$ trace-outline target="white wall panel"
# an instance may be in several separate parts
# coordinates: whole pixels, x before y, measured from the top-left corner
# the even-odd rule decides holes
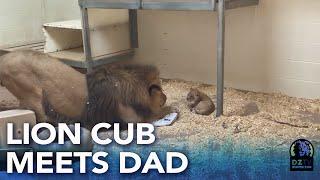
[[[293,96],[312,98],[320,98],[320,0],[260,0],[259,6],[236,9],[227,11],[226,16],[226,47],[225,70],[226,86],[248,90],[268,92],[281,92]],[[208,12],[139,11],[139,34],[140,46],[134,59],[138,62],[155,64],[160,67],[163,77],[199,81],[214,84],[216,77],[216,54],[215,50],[216,44],[216,13]]]
[[[65,20],[76,19],[80,17],[79,9],[77,0],[0,0],[0,46],[6,46],[43,40],[42,24],[48,22],[60,21]]]
[[[42,38],[42,32],[41,28],[42,20],[43,13],[41,0],[0,0],[0,46],[25,42],[41,40]]]

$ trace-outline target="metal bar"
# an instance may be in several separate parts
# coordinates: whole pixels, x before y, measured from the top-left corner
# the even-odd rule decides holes
[[[76,61],[68,59],[63,59],[59,58],[59,60],[65,64],[70,65],[68,66],[79,68],[86,69],[87,67],[85,62],[80,61]]]
[[[216,7],[213,6],[216,0],[211,0],[206,3],[207,2],[192,3],[194,2],[162,2],[159,0],[159,2],[143,2],[143,0],[135,2],[130,3],[128,2],[115,2],[93,1],[93,2],[86,0],[79,0],[79,3],[80,7],[87,8],[96,8],[117,9],[140,9],[142,5],[143,10],[144,9],[153,9],[174,10],[212,10]],[[225,0],[225,9],[232,9],[242,7],[250,6],[259,4],[259,0]]]
[[[157,10],[155,9],[164,10],[213,10],[214,8],[212,1],[203,3],[182,2],[143,2],[142,0],[142,9],[152,9]]]
[[[223,109],[224,93],[224,62],[225,34],[225,0],[218,0],[217,8],[218,14],[218,24],[217,43],[217,107],[216,116],[219,117],[224,114],[223,113]]]
[[[225,4],[225,9],[233,9],[243,7],[245,7],[257,5],[259,4],[259,0],[228,0],[230,1],[226,1]]]
[[[106,64],[117,61],[118,57],[120,62],[120,60],[122,60],[127,59],[135,54],[133,49],[129,49],[131,50],[127,50],[120,52],[116,53],[92,58],[92,64],[91,64],[93,68],[97,66],[103,65]],[[61,58],[57,58],[64,63],[73,67],[80,68],[86,68],[86,62],[84,61],[78,60],[80,61],[67,59]],[[1,49],[0,52],[1,54]]]
[[[137,48],[139,47],[138,34],[138,23],[137,14],[137,10],[129,10],[129,14],[130,30],[130,36],[131,44],[131,48]]]
[[[127,60],[134,55],[134,50],[132,50],[126,54],[123,54],[111,57],[102,58],[98,60],[94,60],[93,63],[93,67],[97,67],[102,65],[109,64],[115,62],[123,61]]]
[[[83,42],[84,50],[87,72],[91,72],[93,67],[92,66],[92,54],[91,50],[90,35],[89,22],[88,13],[88,9],[86,8],[81,8],[82,19],[82,23],[83,31],[82,29]]]
[[[102,2],[104,1],[98,2],[100,1],[94,2],[80,0],[79,3],[80,7],[87,8],[95,8],[112,9],[140,9],[140,1],[138,2],[129,3],[127,2],[122,3],[120,2]]]

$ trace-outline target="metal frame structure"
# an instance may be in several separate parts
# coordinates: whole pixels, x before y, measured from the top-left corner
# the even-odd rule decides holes
[[[217,77],[216,88],[217,86],[216,95],[217,100],[216,103],[217,103],[216,114],[217,117],[221,116],[223,113],[224,90],[224,63],[225,43],[225,13],[224,15],[225,9],[225,0],[219,0],[217,9],[218,15],[218,21],[217,42]]]
[[[119,55],[115,54],[114,56],[114,54],[109,57],[102,57],[98,59],[100,60],[93,60],[90,39],[90,31],[89,22],[88,11],[88,7],[83,7],[81,4],[81,0],[79,1],[81,9],[82,31],[83,45],[85,57],[85,63],[72,61],[62,59],[63,62],[72,66],[82,68],[86,68],[87,72],[88,72],[92,71],[94,67],[113,62],[120,60],[120,58],[123,58],[129,55],[133,55],[134,51],[133,48],[138,48],[138,39],[137,14],[137,10],[133,9],[129,10],[130,32],[131,50],[128,50],[124,53],[120,53]],[[121,6],[111,6],[114,7],[123,7]],[[91,6],[95,7],[96,6],[91,5]],[[107,8],[110,9],[112,8]]]
[[[86,63],[85,65],[87,69],[88,72],[92,71],[92,55],[91,50],[90,37],[89,22],[88,13],[88,9],[86,8],[82,8],[81,11],[82,23],[82,27],[83,45]]]
[[[82,15],[84,49],[86,60],[86,65],[87,71],[91,71],[94,66],[104,64],[102,63],[96,63],[92,59],[91,55],[90,36],[89,31],[88,12],[88,8],[120,9],[129,9],[130,30],[131,36],[131,48],[138,48],[138,41],[137,18],[137,9],[145,9],[178,10],[202,10],[217,11],[218,17],[217,46],[217,91],[216,89],[217,97],[217,103],[216,116],[219,117],[223,114],[224,88],[224,64],[225,42],[225,10],[248,6],[257,5],[259,2],[259,0],[211,0],[195,2],[172,1],[161,1],[161,0],[153,2],[142,0],[130,0],[126,1],[112,0],[79,0],[79,4],[81,9]],[[112,61],[116,61],[118,57],[114,55]]]

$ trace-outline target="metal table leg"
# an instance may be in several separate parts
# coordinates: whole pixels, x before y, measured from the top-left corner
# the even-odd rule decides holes
[[[88,13],[88,9],[86,8],[81,8],[82,20],[82,28],[83,44],[85,57],[86,63],[87,73],[92,71],[92,57],[90,41],[90,33],[89,24]]]
[[[130,30],[131,44],[131,48],[137,48],[139,47],[138,36],[138,27],[137,10],[135,9],[130,9],[129,12],[129,16]]]
[[[217,102],[216,117],[220,117],[223,113],[224,90],[224,55],[225,35],[225,13],[224,15],[225,9],[225,0],[218,0],[217,6],[218,18],[218,24],[217,43],[217,93]]]

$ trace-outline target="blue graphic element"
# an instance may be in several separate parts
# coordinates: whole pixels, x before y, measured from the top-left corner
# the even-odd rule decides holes
[[[101,146],[95,148],[95,151],[105,151],[109,153],[107,160],[110,170],[105,174],[101,175],[97,175],[90,172],[95,165],[90,160],[87,164],[88,174],[79,174],[79,163],[75,162],[73,166],[75,174],[69,175],[31,175],[27,174],[17,175],[9,175],[4,172],[0,173],[0,180],[13,179],[21,180],[36,179],[57,179],[64,178],[80,180],[85,179],[139,179],[143,180],[148,179],[182,179],[205,179],[212,180],[233,179],[238,180],[245,179],[245,180],[256,179],[319,179],[320,175],[320,168],[319,164],[315,164],[315,168],[313,172],[290,172],[288,152],[290,145],[282,149],[275,147],[263,150],[251,148],[245,145],[236,148],[232,141],[229,141],[224,144],[218,144],[214,142],[209,142],[204,145],[199,145],[197,149],[192,148],[187,144],[176,147],[157,143],[151,146],[137,146],[139,145],[124,146],[114,145],[105,147]],[[142,159],[142,164],[144,164],[150,152],[156,152],[161,160],[162,164],[165,169],[165,153],[169,151],[185,153],[189,160],[189,165],[186,171],[180,174],[159,174],[156,170],[152,170],[147,174],[141,174],[142,167],[136,174],[123,175],[119,174],[119,152],[123,151],[128,152],[134,152],[140,155]],[[306,148],[307,144],[301,143],[301,155],[305,155],[311,152]],[[313,153],[315,162],[320,162],[320,158],[317,153]],[[179,166],[180,162],[176,161],[173,166]],[[314,151],[319,152],[319,148]],[[128,162],[128,165],[133,162]]]
[[[306,156],[310,156],[311,154],[311,150],[309,144],[308,145],[306,141],[298,141],[297,145],[298,143],[299,145],[299,156],[301,157]]]

